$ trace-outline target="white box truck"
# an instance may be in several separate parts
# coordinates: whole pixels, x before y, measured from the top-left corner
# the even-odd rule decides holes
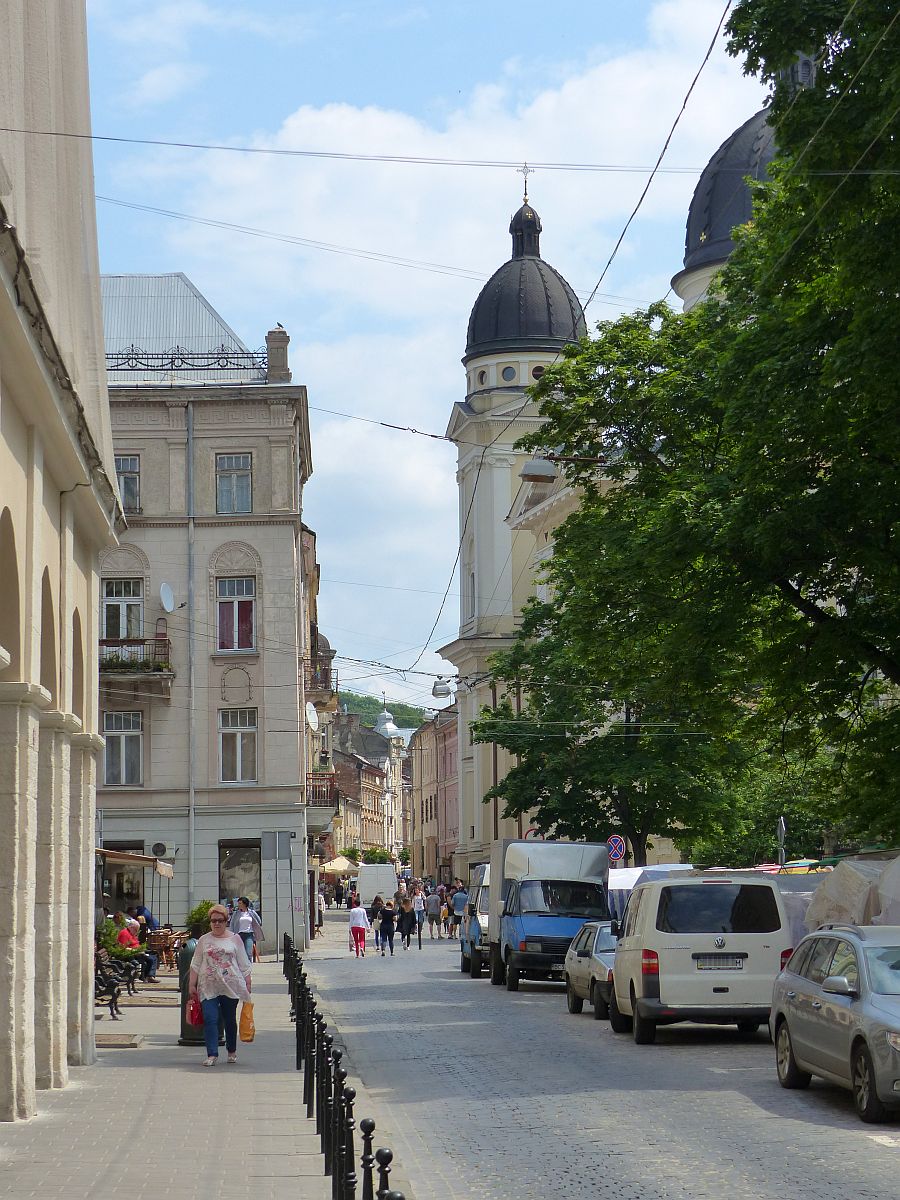
[[[360,863],[358,870],[357,888],[360,900],[364,907],[369,907],[376,895],[380,895],[385,901],[393,898],[398,886],[398,878],[395,868],[389,864],[374,864]]]

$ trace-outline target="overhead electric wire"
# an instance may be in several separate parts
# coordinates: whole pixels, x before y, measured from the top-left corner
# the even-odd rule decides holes
[[[507,170],[521,168],[521,160],[460,158],[418,155],[378,154],[324,150],[237,145],[224,143],[209,143],[153,138],[140,138],[69,131],[33,129],[18,127],[0,126],[0,133],[37,137],[70,139],[103,143],[280,157],[385,164]],[[535,161],[528,159],[534,170],[586,173],[606,173],[619,174],[642,173],[650,169],[647,165],[611,163]],[[704,168],[684,165],[659,169],[657,173],[674,174],[699,174]]]

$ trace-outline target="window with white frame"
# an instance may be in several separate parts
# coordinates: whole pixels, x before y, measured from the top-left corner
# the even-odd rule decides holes
[[[124,513],[137,513],[141,512],[140,503],[140,457],[136,455],[129,455],[125,456],[115,455],[115,466],[118,484]]]
[[[252,457],[250,453],[217,454],[216,462],[217,514],[248,513],[252,512]]]
[[[220,780],[224,783],[240,783],[255,782],[257,778],[257,709],[224,709],[219,711],[219,748]]]
[[[105,742],[104,771],[104,781],[106,785],[138,785],[142,784],[143,732],[142,713],[137,711],[104,712],[103,727]]]
[[[255,646],[255,576],[234,578],[219,578],[216,582],[217,608],[217,650],[222,651],[252,650]]]
[[[143,579],[103,579],[102,588],[101,639],[108,640],[139,639],[142,635]]]

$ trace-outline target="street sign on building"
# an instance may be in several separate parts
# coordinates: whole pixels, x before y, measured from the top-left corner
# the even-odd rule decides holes
[[[612,862],[617,862],[625,858],[626,849],[625,842],[621,835],[611,835],[607,842],[609,853],[609,857]]]

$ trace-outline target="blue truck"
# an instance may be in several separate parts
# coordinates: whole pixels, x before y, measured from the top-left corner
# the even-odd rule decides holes
[[[488,934],[491,983],[516,992],[521,979],[563,981],[566,951],[586,921],[609,919],[607,888],[609,869],[606,843],[527,840],[501,840],[493,845],[490,867],[491,884]]]

